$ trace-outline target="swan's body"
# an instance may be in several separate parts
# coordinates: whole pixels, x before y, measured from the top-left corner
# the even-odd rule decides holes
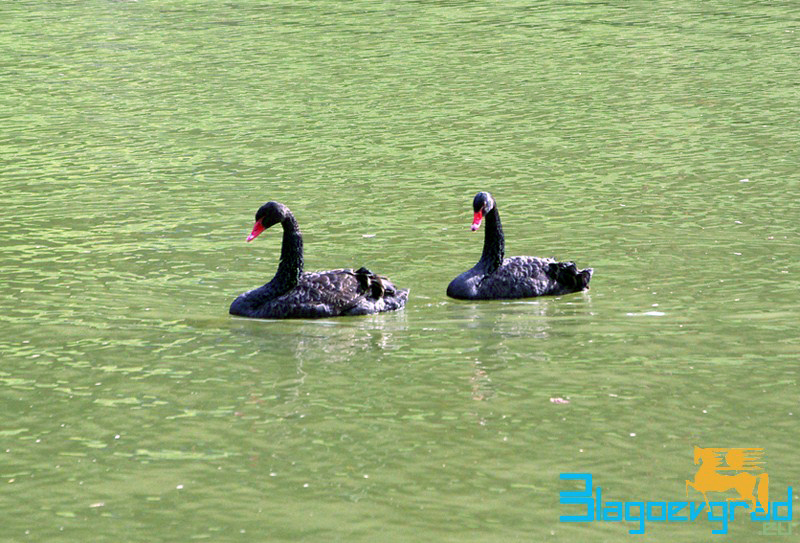
[[[482,220],[486,219],[484,247],[481,258],[475,266],[455,278],[448,286],[447,295],[453,298],[474,300],[487,299],[508,299],[567,294],[587,289],[593,270],[589,268],[579,271],[573,262],[558,262],[554,259],[525,256],[504,258],[504,236],[495,202],[489,193],[479,192],[473,201],[474,215],[472,230],[477,230]]]
[[[283,230],[283,239],[280,262],[275,276],[269,283],[238,296],[231,305],[230,314],[255,318],[319,318],[349,315],[362,315],[394,310],[404,307],[408,294],[408,289],[398,289],[386,278],[375,274],[363,267],[357,270],[341,269],[318,272],[303,272],[303,247],[301,233],[294,217],[287,207],[276,202],[268,202],[257,211],[255,227],[248,238],[249,242],[272,225],[281,223]]]

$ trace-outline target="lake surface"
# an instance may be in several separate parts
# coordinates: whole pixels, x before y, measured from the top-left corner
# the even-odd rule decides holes
[[[559,523],[581,507],[559,503],[559,491],[580,489],[560,473],[592,473],[605,501],[681,501],[694,474],[693,447],[763,447],[771,500],[785,500],[788,486],[800,487],[798,358],[800,354],[800,243],[799,108],[800,8],[793,2],[588,2],[336,1],[9,1],[0,10],[0,188],[3,198],[0,226],[0,408],[0,540],[8,541],[180,542],[184,541],[523,542],[758,540],[763,526],[738,515],[721,537],[705,516],[688,523],[648,522],[645,536],[629,535],[633,522]],[[281,237],[274,229],[246,245],[255,210],[266,200],[280,200],[293,210],[305,235],[307,270],[368,266],[412,291],[404,312],[318,321],[251,321],[226,314],[235,295],[268,281],[277,266]],[[472,196],[481,189],[494,193],[506,232],[506,255],[553,256],[595,269],[590,291],[556,298],[473,303],[447,299],[445,285],[479,258],[483,232],[470,234]]]

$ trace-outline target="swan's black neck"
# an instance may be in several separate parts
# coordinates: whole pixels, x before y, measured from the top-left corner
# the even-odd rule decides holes
[[[485,223],[485,235],[483,251],[480,261],[477,264],[485,269],[487,274],[494,272],[502,264],[504,257],[504,236],[497,208],[493,207],[484,217]]]
[[[282,222],[283,234],[280,262],[275,276],[271,282],[274,287],[281,291],[286,291],[296,286],[303,271],[303,247],[302,236],[297,222],[290,212]]]

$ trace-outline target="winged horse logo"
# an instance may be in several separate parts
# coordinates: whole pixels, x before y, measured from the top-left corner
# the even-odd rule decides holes
[[[758,473],[762,471],[763,448],[708,448],[694,447],[694,465],[700,464],[693,481],[686,480],[686,490],[687,498],[690,486],[703,495],[707,506],[709,502],[707,492],[723,492],[733,489],[739,494],[739,498],[728,498],[729,501],[745,501],[750,503],[751,507],[750,511],[755,511],[757,503],[761,506],[764,512],[768,511],[768,473]]]

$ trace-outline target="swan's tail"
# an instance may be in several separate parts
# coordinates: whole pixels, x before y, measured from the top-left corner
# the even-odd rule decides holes
[[[578,273],[578,277],[580,278],[580,282],[581,290],[588,289],[589,287],[588,285],[593,273],[593,268],[587,268],[582,270]]]
[[[365,292],[368,291],[370,297],[377,300],[383,298],[393,297],[403,292],[398,290],[390,280],[386,277],[375,274],[365,267],[362,267],[354,272],[360,286]],[[405,294],[407,297],[407,290]]]
[[[397,289],[388,278],[375,274],[365,267],[352,272],[358,281],[360,290],[366,295],[356,306],[347,311],[347,315],[359,315],[398,310],[404,307],[408,297],[409,289]]]
[[[550,265],[554,268],[554,277],[557,283],[572,291],[579,291],[587,289],[594,270],[590,267],[579,271],[577,267],[573,262],[556,262]]]

